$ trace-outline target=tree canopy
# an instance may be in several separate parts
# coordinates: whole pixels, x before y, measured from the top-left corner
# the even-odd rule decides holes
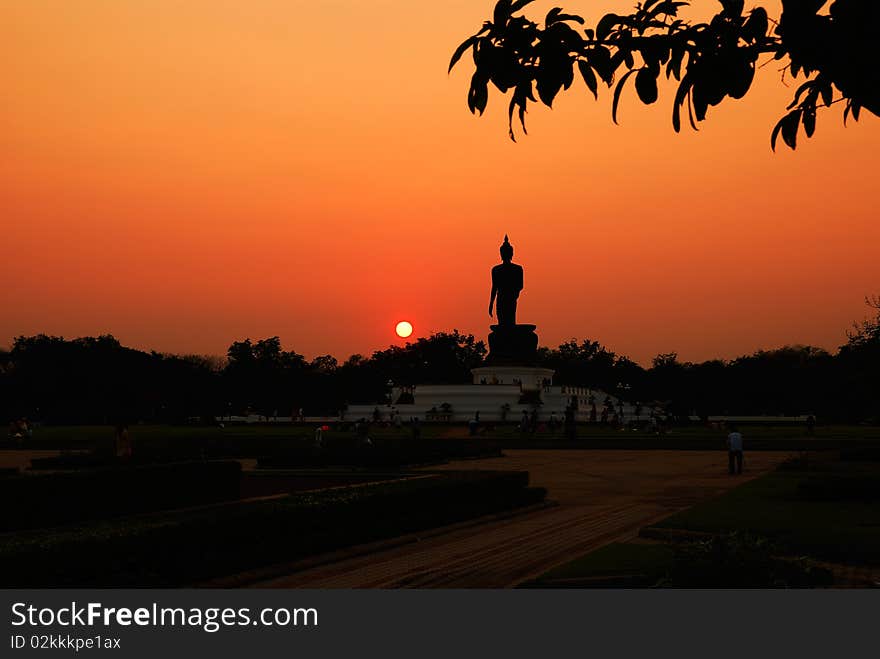
[[[111,336],[68,340],[44,335],[17,338],[10,351],[0,350],[0,419],[6,421],[23,416],[52,423],[181,422],[188,419],[254,413],[267,417],[295,415],[301,407],[307,415],[336,414],[350,403],[387,403],[391,385],[454,384],[472,382],[471,369],[484,363],[487,348],[473,336],[452,330],[374,352],[370,357],[354,355],[341,363],[327,354],[308,361],[294,350],[284,350],[278,337],[233,342],[224,361],[198,356],[175,356],[126,348]],[[711,360],[700,363],[682,362],[674,351],[658,355],[647,369],[592,340],[569,340],[555,348],[543,347],[538,350],[538,365],[555,369],[554,383],[591,387],[633,401],[661,401],[672,415],[682,419],[694,414],[815,414],[826,421],[880,421],[880,298],[868,298],[870,317],[855,324],[846,343],[834,354],[810,346],[789,346],[728,360]]]
[[[743,0],[720,0],[721,10],[707,22],[691,23],[679,15],[690,3],[665,0],[644,0],[629,14],[608,13],[590,28],[583,17],[551,8],[541,25],[519,13],[535,0],[498,0],[491,19],[456,49],[449,64],[450,71],[469,49],[473,54],[474,70],[467,98],[470,111],[482,115],[488,103],[490,82],[501,92],[509,95],[509,136],[515,141],[514,114],[526,133],[525,118],[529,102],[541,102],[550,108],[559,92],[571,88],[577,72],[596,99],[601,84],[613,89],[611,113],[615,124],[622,91],[631,80],[641,101],[649,105],[658,101],[658,81],[661,76],[678,82],[672,109],[673,130],[680,131],[683,112],[694,129],[707,117],[708,109],[728,98],[740,99],[750,90],[761,56],[783,62],[783,74],[802,81],[785,113],[770,134],[773,149],[779,137],[794,150],[801,127],[808,138],[815,132],[818,110],[843,102],[844,124],[850,116],[857,121],[863,108],[880,116],[880,69],[876,64],[875,33],[880,22],[880,3],[857,0],[834,0],[825,12],[826,0],[782,0],[782,13],[776,20],[760,5],[746,12]]]

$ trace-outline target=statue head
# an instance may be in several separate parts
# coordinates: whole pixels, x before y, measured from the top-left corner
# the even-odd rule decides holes
[[[513,257],[513,248],[509,241],[508,237],[509,236],[505,235],[503,243],[500,248],[500,254],[503,262],[507,262],[511,261]]]

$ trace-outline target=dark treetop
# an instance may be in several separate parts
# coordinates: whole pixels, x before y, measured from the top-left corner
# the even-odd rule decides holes
[[[800,126],[808,138],[814,134],[818,110],[842,103],[844,123],[849,115],[857,121],[862,107],[880,116],[880,69],[877,65],[877,30],[880,23],[880,2],[853,0],[782,0],[782,13],[773,21],[765,8],[757,6],[746,13],[743,0],[720,0],[720,11],[707,22],[692,23],[679,17],[679,10],[690,3],[665,0],[642,0],[631,14],[608,13],[593,27],[584,27],[585,19],[556,7],[550,10],[542,25],[517,14],[534,0],[497,0],[491,20],[458,47],[450,63],[450,70],[468,49],[473,51],[474,71],[468,94],[469,110],[482,114],[488,101],[490,83],[503,93],[510,92],[509,131],[512,140],[515,112],[525,132],[525,114],[529,103],[538,100],[550,107],[559,91],[571,87],[577,70],[591,93],[598,98],[599,82],[613,88],[612,117],[617,123],[617,109],[623,86],[632,79],[640,101],[650,105],[658,100],[658,80],[663,76],[677,80],[672,117],[674,130],[680,131],[682,107],[693,127],[706,118],[708,109],[728,98],[739,99],[749,91],[757,68],[778,59],[784,76],[803,77],[785,114],[772,132],[771,146],[780,135],[787,146],[795,148]]]

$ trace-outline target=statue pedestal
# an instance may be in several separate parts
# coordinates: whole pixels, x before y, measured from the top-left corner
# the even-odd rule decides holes
[[[528,324],[518,324],[514,325],[490,325],[491,332],[488,337],[490,350],[486,363],[490,365],[513,365],[522,366],[534,364],[537,357],[538,337],[535,331],[536,326]]]
[[[539,392],[552,385],[552,380],[555,370],[531,366],[501,365],[490,365],[472,369],[473,385],[485,385],[486,392],[494,390],[491,385],[515,385],[518,392]],[[480,387],[475,393],[480,393],[484,387]],[[485,409],[492,409],[488,405]]]
[[[497,325],[490,326],[491,331],[488,338],[490,349],[485,366],[473,369],[474,384],[487,385],[516,385],[522,393],[535,392],[540,400],[540,392],[551,384],[554,373],[552,369],[536,367],[537,355],[538,337],[535,331],[536,326],[531,324]]]

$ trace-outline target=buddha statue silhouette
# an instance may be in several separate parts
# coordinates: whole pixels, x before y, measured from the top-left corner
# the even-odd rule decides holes
[[[502,263],[493,267],[491,275],[492,284],[489,307],[489,316],[493,316],[493,306],[495,307],[499,326],[506,327],[516,326],[516,312],[518,297],[523,288],[523,267],[512,262],[514,250],[506,234],[503,243],[500,248]]]

